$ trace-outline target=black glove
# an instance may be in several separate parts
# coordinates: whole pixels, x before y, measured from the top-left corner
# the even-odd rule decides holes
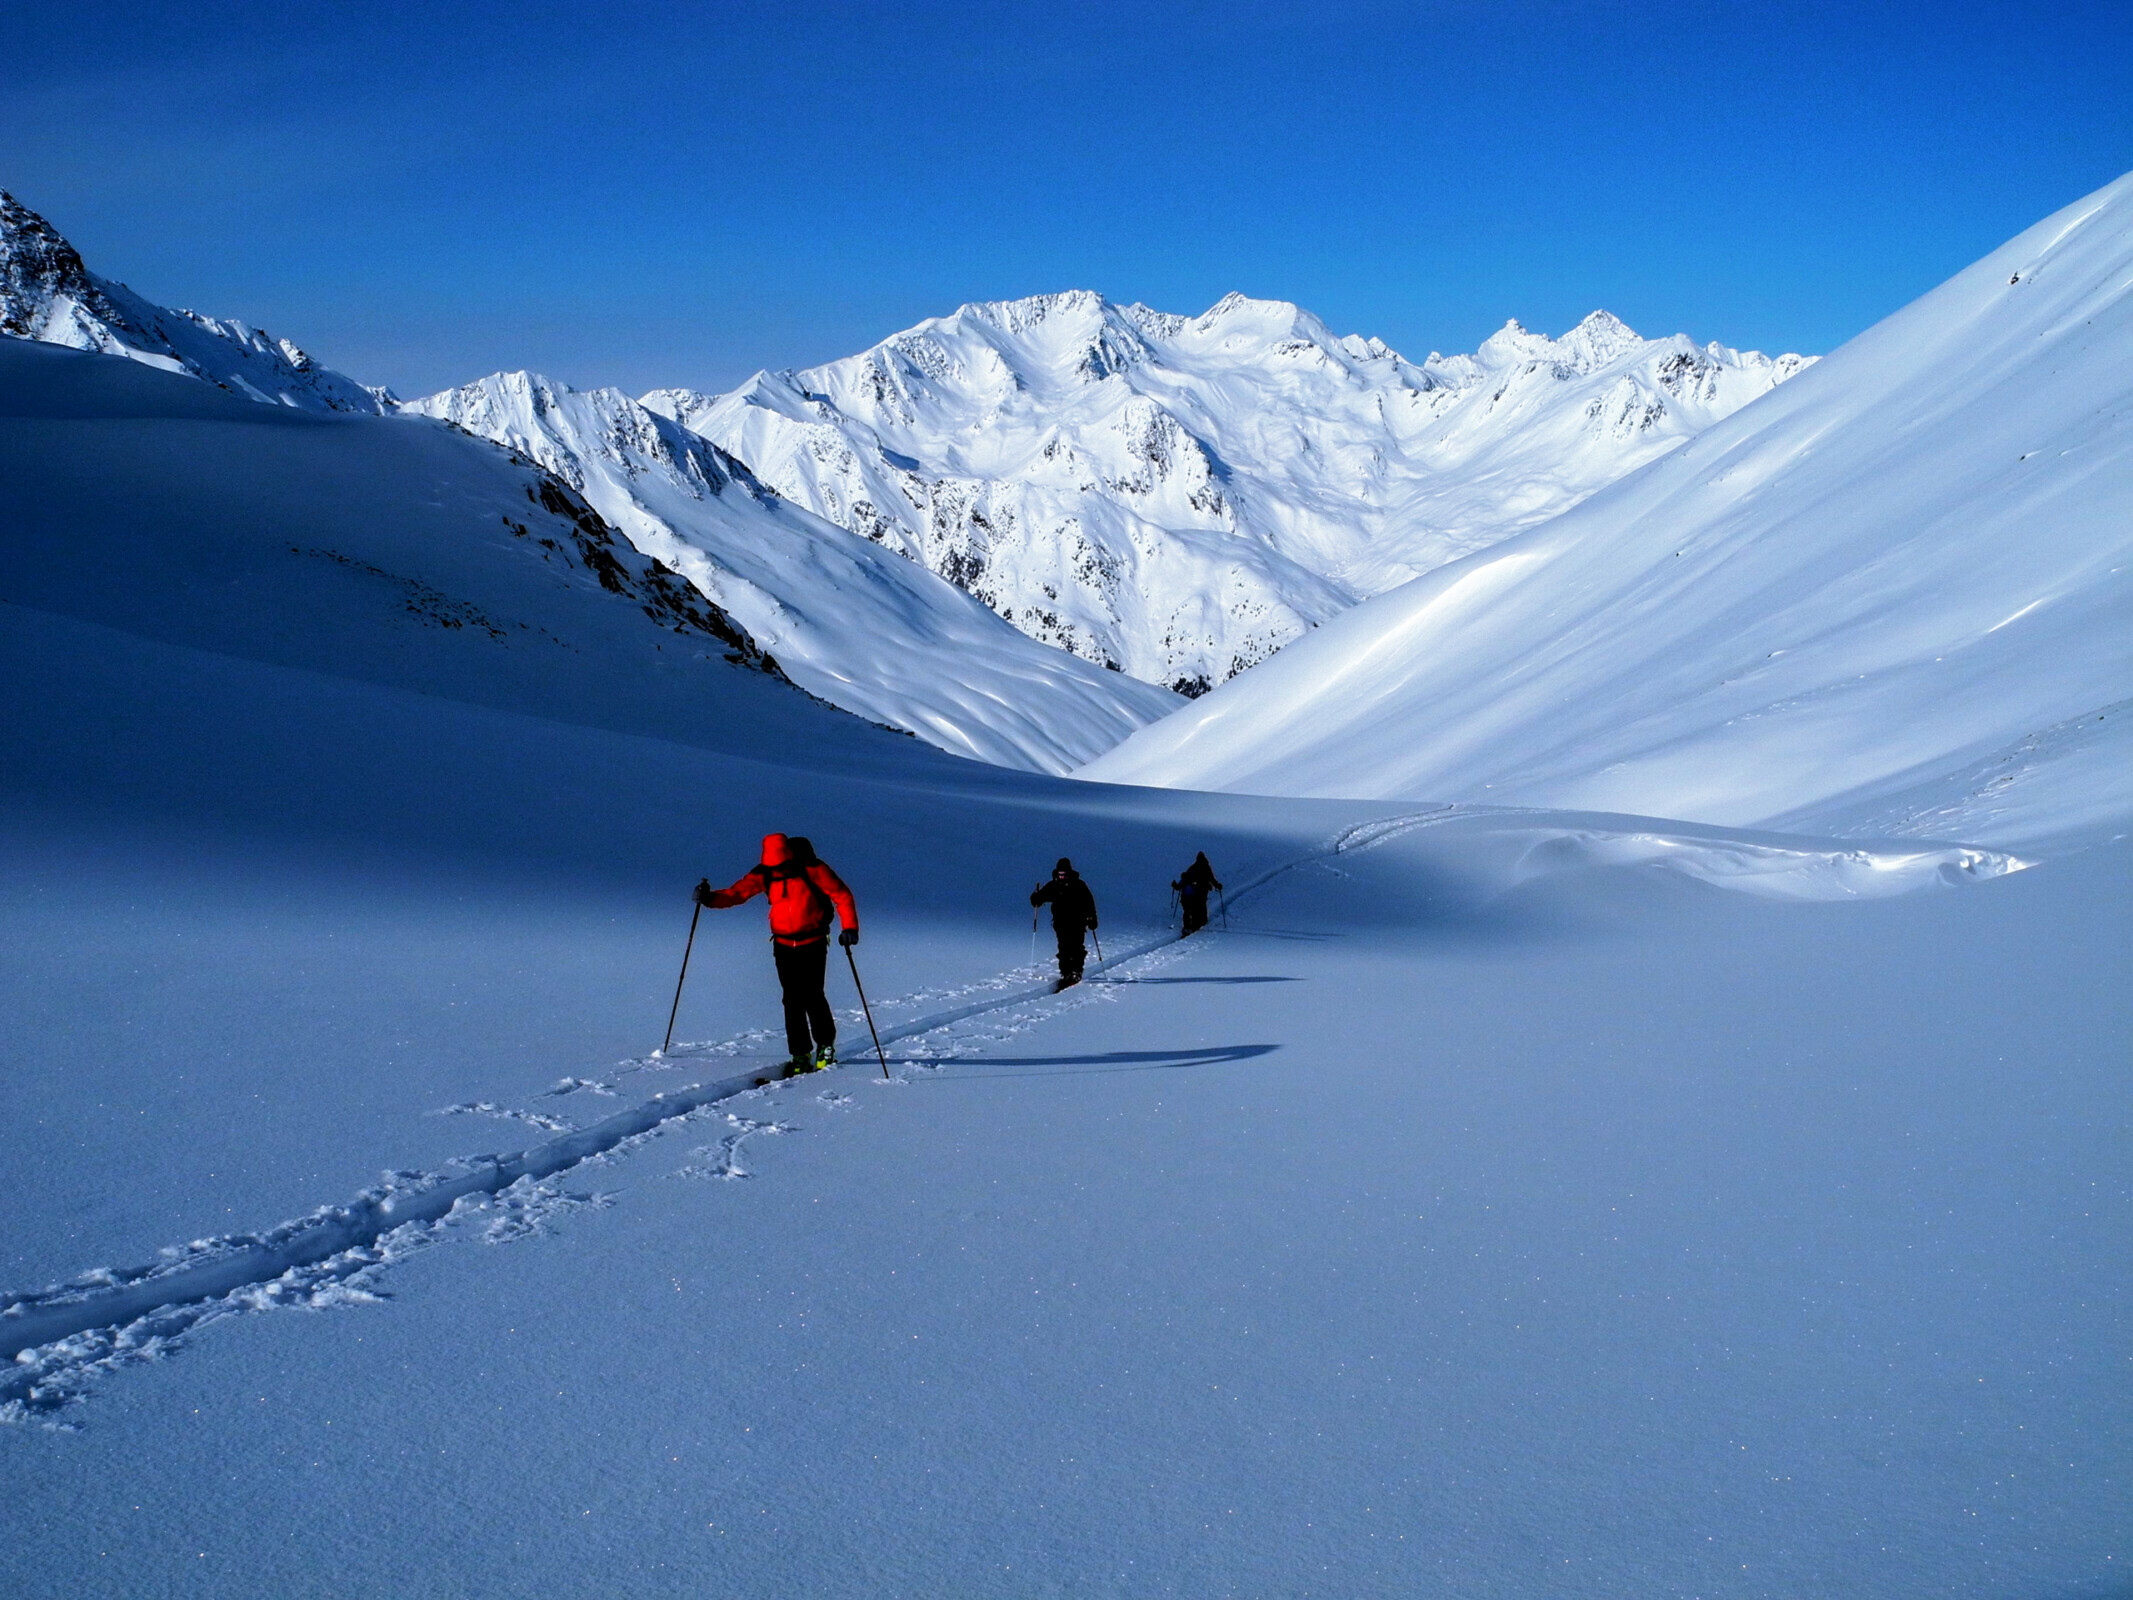
[[[838,937],[839,944],[848,949],[859,942],[859,930],[855,927],[847,927],[842,929]]]
[[[707,879],[702,879],[692,892],[692,899],[698,906],[707,907],[711,905],[712,891]]]

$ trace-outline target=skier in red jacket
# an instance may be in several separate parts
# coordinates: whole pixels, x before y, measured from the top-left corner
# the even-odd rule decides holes
[[[714,909],[736,906],[760,894],[767,896],[774,957],[781,986],[790,1059],[785,1076],[823,1069],[835,1062],[835,1023],[824,989],[832,908],[842,926],[838,942],[847,948],[859,942],[856,906],[850,889],[828,865],[818,859],[807,839],[774,833],[764,836],[761,862],[725,890],[713,890],[705,878],[693,892],[697,904]]]

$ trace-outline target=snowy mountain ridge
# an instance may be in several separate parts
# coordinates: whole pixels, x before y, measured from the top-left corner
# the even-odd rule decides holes
[[[171,371],[185,373],[252,400],[304,409],[381,414],[395,402],[389,390],[370,388],[317,362],[296,345],[242,322],[156,306],[124,285],[89,272],[78,251],[45,219],[0,189],[0,334],[129,358]]]
[[[720,445],[779,493],[942,574],[1032,636],[1192,694],[1234,675],[1357,602],[1555,515],[1801,371],[1812,360],[1642,337],[1602,311],[1555,340],[1510,322],[1472,353],[1410,362],[1379,340],[1337,335],[1296,304],[1230,295],[1196,318],[1073,291],[962,307],[844,360],[799,372],[761,373],[726,396],[655,389],[643,403]]]
[[[933,574],[782,501],[718,448],[610,389],[582,393],[529,373],[503,374],[410,405],[318,365],[297,346],[244,324],[163,308],[88,270],[78,252],[45,218],[0,194],[0,335],[129,359],[205,382],[249,401],[309,411],[376,415],[403,412],[439,418],[540,466],[588,501],[639,550],[683,574],[715,608],[749,632],[746,650],[767,649],[800,686],[830,703],[968,758],[1059,773],[1096,755],[1177,704],[1174,695],[1032,642]]]
[[[2133,174],[2040,223],[1842,347],[1785,389],[1549,524],[1357,607],[1253,674],[1132,739],[1085,771],[1107,781],[1265,793],[1585,808],[1860,837],[1894,834],[2018,846],[2120,827],[2133,815],[2133,521]]]
[[[1199,694],[1369,595],[1556,512],[1797,371],[1802,361],[1640,337],[1603,312],[1556,341],[1511,323],[1474,353],[1410,363],[1377,340],[1339,336],[1297,305],[1230,295],[1196,319],[1076,292],[970,305],[825,369],[757,378],[732,396],[575,390],[529,374],[500,374],[406,406],[526,455],[579,491],[643,550],[682,571],[816,695],[964,755],[1061,772],[1096,756],[1176,703],[1157,683]],[[245,324],[160,308],[97,274],[47,221],[9,197],[0,201],[0,333],[136,359],[268,404],[375,415],[401,405]]]
[[[402,412],[436,418],[532,459],[578,492],[640,550],[678,572],[748,631],[798,685],[830,702],[959,754],[1002,765],[1063,773],[1176,707],[1177,696],[1028,639],[933,573],[779,498],[720,448],[611,388],[579,391],[535,373],[502,373],[402,405]]]

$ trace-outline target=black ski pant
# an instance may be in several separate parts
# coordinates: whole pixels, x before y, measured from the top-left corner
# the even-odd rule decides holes
[[[1206,925],[1208,921],[1206,892],[1181,891],[1180,897],[1183,910],[1183,934],[1188,936]]]
[[[1058,952],[1058,965],[1061,977],[1075,979],[1082,977],[1087,957],[1084,925],[1076,924],[1055,924]]]
[[[815,1049],[833,1045],[837,1033],[832,1011],[825,994],[828,944],[826,940],[797,945],[774,942],[775,963],[781,987],[789,1052],[794,1058],[811,1057]]]

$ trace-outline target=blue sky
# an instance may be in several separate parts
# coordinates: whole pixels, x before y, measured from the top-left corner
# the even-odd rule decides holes
[[[506,367],[532,367],[577,384],[729,386],[755,368],[829,360],[964,301],[1080,286],[1191,313],[1232,288],[1309,305],[1341,332],[1376,334],[1411,355],[1469,348],[1509,316],[1554,333],[1603,305],[1649,335],[1677,331],[1775,351],[1829,349],[2041,216],[2133,167],[2133,5],[1555,3],[879,5],[228,5],[31,7],[8,0],[9,61],[0,79],[0,183],[69,233],[94,267],[158,299],[259,322],[361,378],[416,393]]]

